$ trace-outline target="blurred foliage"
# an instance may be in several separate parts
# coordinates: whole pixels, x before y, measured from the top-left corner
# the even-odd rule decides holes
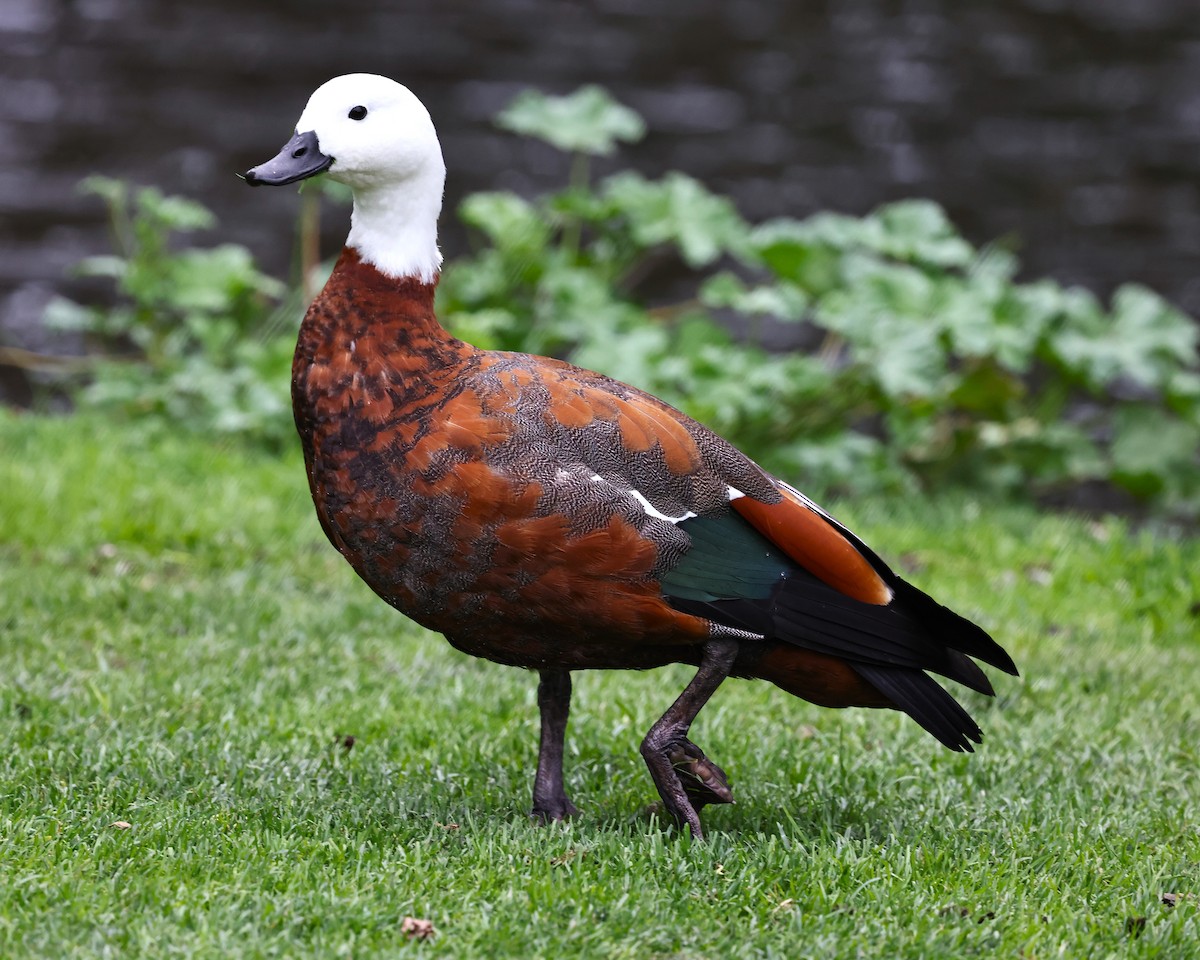
[[[448,265],[439,291],[441,315],[457,334],[484,347],[554,354],[623,379],[662,397],[735,441],[767,466],[812,488],[847,492],[877,489],[910,491],[929,484],[962,484],[989,491],[1038,496],[1090,481],[1106,482],[1146,500],[1194,513],[1200,505],[1200,383],[1196,323],[1149,290],[1130,284],[1119,289],[1107,310],[1090,293],[1049,282],[1018,283],[1016,257],[996,246],[977,249],[960,236],[938,205],[920,199],[888,205],[863,218],[832,214],[748,225],[729,200],[679,172],[653,180],[625,170],[590,184],[585,157],[610,153],[616,138],[633,140],[642,133],[622,108],[594,89],[564,99],[524,93],[499,117],[499,125],[577,152],[565,189],[531,201],[506,192],[476,194],[464,200],[458,214],[481,238],[479,250]],[[762,319],[803,325],[810,351],[770,354],[758,343]],[[663,261],[675,260],[690,289],[681,302],[653,305],[646,277]],[[597,128],[594,138],[578,132],[590,124]]]
[[[154,188],[131,189],[126,183],[92,176],[80,188],[101,198],[109,209],[115,254],[88,258],[75,268],[80,276],[112,279],[117,292],[115,304],[88,307],[60,297],[50,303],[45,320],[50,327],[83,332],[94,350],[86,379],[76,392],[77,403],[134,418],[218,434],[243,435],[277,447],[291,437],[288,392],[296,310],[278,307],[287,292],[283,284],[259,271],[248,249],[230,243],[211,248],[171,248],[171,236],[214,227],[215,219],[207,209],[188,199],[164,196]]]
[[[518,134],[542,139],[561,150],[596,155],[610,155],[616,151],[618,141],[635,142],[644,136],[645,126],[641,117],[634,111],[616,102],[600,87],[590,84],[565,97],[548,97],[535,90],[523,91],[497,119],[498,126]]]
[[[479,240],[475,253],[448,263],[439,290],[439,313],[456,334],[482,347],[560,356],[650,390],[735,441],[763,464],[811,489],[827,492],[913,491],[927,485],[960,484],[991,492],[1040,497],[1095,481],[1126,491],[1152,505],[1194,514],[1200,510],[1200,373],[1195,322],[1143,287],[1123,286],[1107,309],[1090,293],[1048,281],[1017,283],[1018,261],[998,245],[978,249],[961,237],[936,203],[916,200],[890,204],[862,218],[831,214],[747,224],[729,199],[676,171],[654,180],[626,170],[592,181],[590,161],[644,135],[642,119],[592,86],[565,98],[525,92],[497,119],[500,126],[572,153],[567,185],[533,201],[508,192],[481,192],[465,198],[458,213]],[[85,185],[109,204],[118,253],[85,261],[80,272],[114,279],[120,299],[111,307],[84,307],[60,299],[49,310],[51,323],[84,331],[102,349],[78,401],[204,431],[241,434],[276,445],[291,433],[286,397],[297,304],[257,268],[241,246],[172,250],[169,236],[212,226],[211,214],[189,201],[95,177]],[[763,323],[795,325],[806,350],[773,354],[760,345]],[[676,293],[667,303],[651,291],[666,272]]]

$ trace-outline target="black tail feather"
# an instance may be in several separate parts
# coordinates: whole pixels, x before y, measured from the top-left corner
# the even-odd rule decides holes
[[[990,696],[995,696],[995,690],[983,670],[972,660],[964,654],[956,650],[947,650],[948,660],[953,667],[953,671],[947,671],[944,675],[959,682],[980,693]]]
[[[854,670],[949,749],[962,752],[973,752],[972,742],[982,743],[982,731],[962,706],[932,678],[918,670],[854,664]]]
[[[800,572],[779,584],[774,599],[773,618],[781,638],[824,653],[864,663],[931,670],[983,693],[994,693],[983,671],[961,652],[963,645],[975,648],[982,646],[977,634],[996,646],[980,628],[910,587],[913,594],[919,594],[924,603],[914,604],[907,595],[884,607],[849,598],[815,578]],[[960,646],[959,633],[969,636]],[[960,623],[970,628],[971,634],[960,628]]]
[[[989,634],[976,624],[935,601],[932,597],[897,576],[890,583],[895,594],[895,602],[907,607],[914,619],[922,621],[941,644],[984,662],[1016,677],[1020,673],[1011,657]]]

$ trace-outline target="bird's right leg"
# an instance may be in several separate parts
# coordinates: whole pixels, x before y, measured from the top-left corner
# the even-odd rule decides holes
[[[563,758],[571,692],[571,681],[569,670],[548,668],[539,671],[538,701],[541,723],[539,755],[533,791],[533,807],[531,816],[544,822],[562,820],[579,812],[566,795],[563,779]]]
[[[686,738],[691,723],[724,679],[728,676],[738,652],[738,640],[728,637],[714,637],[706,643],[697,673],[675,702],[651,728],[642,743],[641,751],[666,809],[682,827],[686,824],[695,840],[704,839],[698,813],[699,807],[720,795],[715,788],[722,787],[728,791],[723,772],[704,757],[703,752]],[[701,770],[713,786],[702,785]],[[714,773],[720,773],[719,783]]]
[[[691,805],[698,813],[705,804],[735,803],[726,775],[722,768],[709,759],[697,745],[686,739],[672,744],[668,747],[667,757],[680,777],[681,783]]]

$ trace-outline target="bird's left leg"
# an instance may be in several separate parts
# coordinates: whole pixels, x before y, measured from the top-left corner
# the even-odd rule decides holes
[[[714,769],[720,773],[719,782],[712,776],[713,787],[722,786],[728,791],[723,772],[706,758],[687,738],[691,723],[730,671],[738,652],[738,640],[726,637],[716,637],[706,643],[697,673],[675,702],[651,728],[641,746],[641,751],[666,809],[682,827],[686,823],[695,839],[704,839],[697,808],[710,801],[704,792],[720,795],[711,787],[700,788],[693,782],[689,791],[680,773],[694,780],[700,777],[701,763],[709,776]],[[703,802],[693,804],[692,795]]]
[[[539,671],[538,701],[541,724],[539,755],[533,791],[533,805],[531,816],[544,822],[560,820],[575,815],[578,811],[566,795],[563,779],[563,757],[571,694],[571,681],[569,670],[547,668]]]

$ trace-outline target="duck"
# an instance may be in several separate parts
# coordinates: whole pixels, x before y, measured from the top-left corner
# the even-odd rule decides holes
[[[787,693],[825,707],[890,708],[904,712],[950,751],[970,751],[983,740],[979,725],[931,673],[991,696],[995,692],[978,661],[1017,676],[1013,658],[983,629],[906,581],[829,512],[700,423],[646,392],[559,359],[476,348],[448,333],[435,316],[435,293],[442,262],[437,230],[447,170],[431,115],[409,88],[382,75],[352,74],[333,78],[312,92],[292,135],[276,156],[240,175],[251,186],[284,185],[321,175],[349,186],[354,198],[348,237],[327,282],[302,319],[292,369],[293,411],[316,515],[327,539],[379,598],[464,653],[536,672],[540,733],[531,816],[554,822],[579,813],[565,790],[563,763],[574,670],[649,670],[669,664],[691,665],[696,673],[641,740],[640,750],[666,814],[695,839],[703,839],[702,807],[734,801],[728,774],[689,737],[698,714],[728,677],[766,680]]]

